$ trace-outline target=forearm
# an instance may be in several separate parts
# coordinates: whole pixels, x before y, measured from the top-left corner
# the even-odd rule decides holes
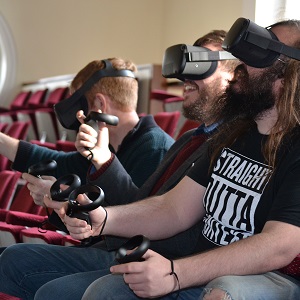
[[[203,285],[215,278],[226,275],[240,275],[259,274],[278,269],[286,265],[298,254],[300,244],[295,237],[299,237],[299,229],[291,225],[278,222],[274,222],[285,230],[266,230],[261,233],[240,241],[195,256],[182,259],[175,261],[175,269],[179,278],[181,288]],[[286,233],[286,229],[290,229],[291,235]]]
[[[6,157],[11,161],[13,162],[15,159],[17,151],[19,144],[19,140],[11,137],[1,132],[0,133],[0,154],[1,154]]]
[[[27,172],[29,166],[36,163],[51,159],[56,160],[57,164],[57,167],[53,174],[57,178],[69,173],[77,174],[80,178],[83,185],[86,181],[86,177],[87,171],[91,163],[76,151],[68,152],[58,151],[46,148],[41,146],[35,145],[25,141],[18,141],[17,148],[14,155],[14,162],[12,168],[18,171],[23,172]]]
[[[145,199],[144,200],[127,205],[110,207],[107,207],[108,218],[103,234],[113,235],[117,236],[130,237],[138,234],[142,234],[153,240],[165,238],[174,234],[175,226],[171,226],[177,217],[173,211],[169,209],[164,200],[164,195]],[[151,201],[151,205],[147,205],[150,203]]]
[[[107,207],[108,216],[107,223],[104,230],[104,234],[128,237],[138,234],[144,234],[153,240],[166,238],[172,236],[189,228],[197,222],[203,217],[205,212],[200,200],[203,196],[206,188],[196,183],[191,179],[185,176],[178,184],[178,185],[168,192],[160,196],[153,197],[124,206]]]

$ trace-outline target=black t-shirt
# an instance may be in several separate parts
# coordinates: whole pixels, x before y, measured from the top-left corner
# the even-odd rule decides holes
[[[209,166],[209,159],[198,161],[188,174],[190,178],[207,188],[201,205],[205,206],[206,214],[202,223],[202,232],[197,247],[198,251],[203,251],[218,246],[223,246],[250,236],[261,231],[266,221],[271,220],[280,221],[300,226],[300,143],[295,138],[293,143],[287,143],[281,151],[279,162],[272,176],[267,176],[272,170],[265,163],[261,150],[266,138],[255,128],[250,129],[247,133],[231,146],[223,149],[210,175],[208,174]]]

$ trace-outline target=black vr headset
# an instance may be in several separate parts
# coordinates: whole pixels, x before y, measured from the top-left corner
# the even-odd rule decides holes
[[[103,77],[127,77],[136,78],[133,72],[129,70],[115,70],[109,60],[103,60],[105,68],[95,72],[85,83],[68,98],[63,100],[58,103],[54,105],[54,110],[58,119],[62,126],[68,129],[78,130],[80,123],[76,118],[76,114],[79,110],[83,110],[86,116],[88,112],[88,103],[86,99],[85,94],[89,89]]]
[[[286,45],[278,40],[275,34],[270,30],[272,26],[264,28],[245,18],[238,18],[227,33],[223,43],[222,48],[235,56],[248,65],[257,68],[264,68],[272,65],[281,54],[295,59],[300,60],[300,50]]]
[[[210,76],[214,73],[217,68],[217,61],[224,60],[233,59],[237,59],[232,55],[225,51],[212,51],[209,49],[204,47],[192,46],[184,44],[177,44],[166,49],[163,59],[162,68],[162,75],[167,78],[176,78],[180,80],[201,80],[206,78]]]

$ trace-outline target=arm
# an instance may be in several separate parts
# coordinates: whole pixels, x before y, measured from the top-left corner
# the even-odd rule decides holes
[[[29,166],[42,161],[52,159],[56,160],[57,164],[57,167],[53,175],[57,178],[69,173],[74,173],[78,175],[83,183],[85,183],[87,171],[91,163],[76,151],[70,152],[57,151],[23,141],[19,141],[18,147],[12,167],[14,169],[21,172],[27,172]]]
[[[0,133],[0,154],[1,154],[6,157],[11,161],[13,162],[15,159],[16,155],[19,145],[19,140],[11,137],[1,132]]]
[[[104,190],[107,197],[105,197],[105,206],[121,205],[129,203],[135,201],[139,189],[134,183],[131,177],[124,168],[118,158],[114,155],[111,161],[106,168],[102,168],[98,171],[92,174],[88,175],[88,179],[89,183],[94,184],[100,186]]]
[[[143,234],[154,240],[169,237],[190,227],[203,217],[205,212],[201,200],[205,192],[205,188],[186,176],[176,187],[165,194],[160,196],[150,198],[127,205],[110,207],[106,208],[108,215],[107,221],[102,234],[130,237],[139,234]],[[93,228],[87,225],[85,221],[70,218],[65,215],[65,220],[68,229],[72,236],[77,239],[82,239],[91,236],[99,235],[105,215],[103,208],[99,208],[89,213],[92,220]]]
[[[89,183],[100,186],[104,190],[106,195],[105,200],[105,206],[110,205],[118,205],[126,203],[124,196],[126,193],[126,199],[134,199],[138,189],[127,170],[123,166],[116,155],[112,154],[108,146],[109,144],[108,128],[104,124],[100,123],[98,124],[99,128],[98,134],[91,126],[82,123],[77,134],[75,145],[78,151],[82,156],[87,157],[92,154],[91,161],[94,167],[93,172],[89,171],[88,178]],[[80,112],[78,112],[78,119],[80,116]],[[121,202],[120,199],[124,199],[124,202]],[[88,149],[91,149],[91,153]]]
[[[268,221],[262,232],[258,234],[231,244],[193,256],[174,261],[174,269],[179,278],[180,288],[205,285],[208,282],[218,277],[225,275],[240,275],[259,274],[278,269],[286,265],[299,253],[300,245],[300,228],[296,226],[281,222],[273,221]],[[125,281],[138,296],[145,297],[161,296],[171,292],[179,288],[178,282],[170,275],[170,261],[152,251],[148,251],[144,256],[145,262],[141,262],[118,265],[111,267],[111,272],[116,273],[123,273]]]
[[[175,262],[175,268],[180,279],[181,288],[197,285],[202,285],[217,277],[225,275],[236,275],[259,274],[278,269],[285,266],[295,258],[299,252],[300,246],[300,228],[296,226],[281,222],[273,221],[268,221],[261,233],[220,248],[192,257],[186,258]]]

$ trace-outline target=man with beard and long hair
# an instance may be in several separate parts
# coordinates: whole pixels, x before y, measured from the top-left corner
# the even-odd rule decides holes
[[[217,118],[221,118],[224,123],[206,144],[207,155],[198,160],[188,173],[173,189],[162,195],[149,198],[132,204],[96,209],[91,216],[94,221],[92,228],[83,221],[65,216],[64,220],[73,237],[82,239],[91,235],[115,235],[129,237],[142,234],[153,240],[167,239],[197,224],[201,227],[201,233],[197,238],[193,255],[171,260],[152,250],[148,250],[143,256],[143,261],[118,264],[111,267],[109,276],[98,271],[99,277],[86,291],[82,299],[138,299],[142,298],[177,299],[203,299],[207,300],[236,299],[251,300],[255,299],[274,300],[300,299],[300,279],[277,271],[290,263],[298,254],[300,250],[300,87],[300,61],[282,55],[268,67],[256,68],[244,64],[237,71],[227,91],[226,104],[224,109],[215,110]],[[270,29],[280,42],[296,49],[300,49],[300,20],[289,20],[272,25]],[[82,196],[77,199],[81,203],[87,202]]]
[[[169,150],[159,167],[141,188],[137,188],[116,157],[108,162],[104,162],[105,168],[93,174],[88,174],[89,182],[99,185],[109,197],[108,206],[133,202],[154,195],[163,194],[175,186],[187,173],[195,161],[206,154],[200,146],[217,127],[216,118],[209,112],[212,105],[225,90],[229,80],[233,78],[233,72],[239,60],[219,61],[216,71],[207,78],[200,80],[184,80],[184,93],[183,112],[186,117],[192,120],[205,123],[198,128],[185,133]],[[125,239],[114,237],[106,237],[104,242],[100,236],[100,242],[93,241],[93,246],[84,248],[41,245],[18,245],[9,247],[1,256],[0,290],[24,298],[31,299],[39,288],[44,285],[35,296],[38,299],[54,299],[56,292],[59,299],[80,299],[85,290],[99,275],[95,271],[105,268],[103,275],[109,272],[108,267],[114,263],[114,251],[123,243]],[[199,226],[195,226],[189,230],[166,240],[153,242],[150,248],[167,257],[174,258],[192,254],[199,233]],[[214,51],[220,51],[226,32],[222,30],[214,30],[195,41],[194,46],[205,47]],[[24,274],[27,279],[20,284],[15,282],[15,274],[19,274],[21,278]],[[97,149],[98,145],[93,150],[93,164],[101,156]],[[46,203],[54,209],[61,204],[45,198]],[[11,266],[9,257],[20,258],[20,262]],[[11,276],[6,273],[5,261],[10,264]],[[43,265],[43,272],[39,273],[36,267],[38,262]],[[98,135],[100,144],[102,137],[107,142],[107,138],[102,136],[103,132]],[[82,144],[78,146],[83,148],[79,151],[85,151],[84,147],[93,145]],[[83,132],[86,128],[81,127],[83,133],[93,136],[92,132]],[[34,187],[29,186],[34,196],[35,191]],[[103,146],[107,148],[107,143]],[[55,288],[50,286],[54,284]]]

